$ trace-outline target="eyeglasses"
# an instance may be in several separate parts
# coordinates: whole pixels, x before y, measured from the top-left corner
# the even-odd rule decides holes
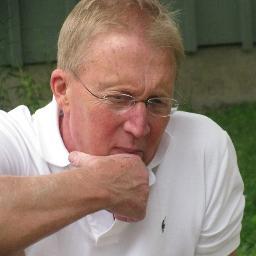
[[[136,98],[128,94],[120,93],[113,93],[108,95],[100,96],[99,96],[95,94],[90,90],[87,87],[81,80],[77,74],[73,71],[71,71],[75,77],[91,95],[108,104],[111,105],[112,109],[118,111],[128,110],[129,109],[137,103],[140,102],[146,103],[145,104],[147,108],[150,113],[156,116],[164,117],[168,117],[174,112],[178,109],[178,102],[174,99],[167,97],[155,97],[149,98],[145,100],[136,100]]]

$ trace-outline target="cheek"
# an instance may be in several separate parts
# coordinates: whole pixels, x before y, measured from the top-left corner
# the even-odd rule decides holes
[[[154,141],[160,141],[161,137],[161,136],[165,130],[166,127],[168,123],[168,119],[166,120],[155,121],[153,125],[152,124],[152,128],[151,130],[152,136],[154,139]]]
[[[97,155],[106,155],[111,148],[111,144],[114,140],[117,135],[119,130],[120,125],[120,120],[115,117],[112,113],[105,110],[107,109],[98,105],[89,109],[84,107],[85,108],[80,108],[76,107],[70,120],[72,124],[72,134],[73,140],[77,149],[78,150]]]

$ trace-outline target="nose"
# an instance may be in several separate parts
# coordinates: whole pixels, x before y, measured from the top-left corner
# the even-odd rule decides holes
[[[140,138],[146,136],[150,131],[150,126],[148,120],[148,116],[146,104],[142,102],[137,102],[129,111],[128,116],[124,124],[124,130],[129,133],[133,135],[136,138]]]

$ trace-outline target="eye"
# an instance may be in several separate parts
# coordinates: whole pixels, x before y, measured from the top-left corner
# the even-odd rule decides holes
[[[169,98],[163,97],[154,97],[156,98],[151,98],[147,101],[152,105],[153,105],[157,107],[166,108],[167,106],[167,108],[171,106],[171,102]]]
[[[134,99],[131,95],[123,94],[115,94],[111,95],[106,95],[104,98],[111,103],[117,105],[122,105],[126,106],[131,104],[134,100]]]

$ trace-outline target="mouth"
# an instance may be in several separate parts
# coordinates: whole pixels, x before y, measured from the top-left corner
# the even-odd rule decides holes
[[[143,159],[144,153],[142,150],[129,148],[121,147],[116,147],[111,150],[111,154],[131,154],[139,156],[142,160]]]

